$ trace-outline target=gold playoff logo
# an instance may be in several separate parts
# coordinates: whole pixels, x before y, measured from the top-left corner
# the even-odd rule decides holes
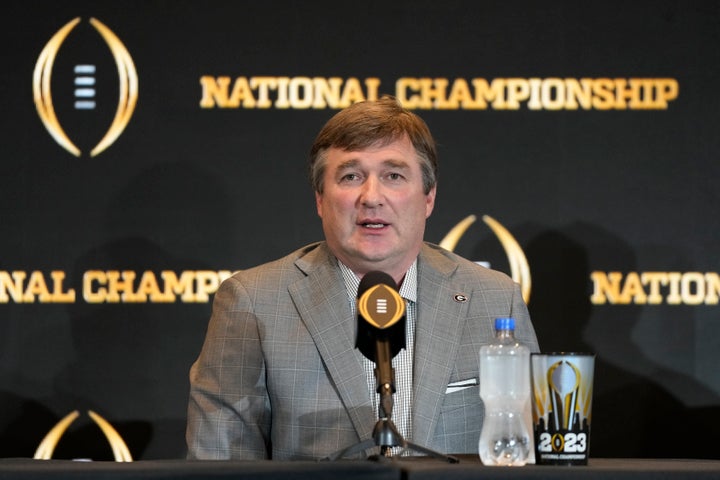
[[[69,413],[54,426],[46,435],[36,450],[34,459],[47,460],[51,459],[56,446],[67,429],[73,421],[79,417],[80,412],[76,410]],[[132,457],[126,444],[120,435],[110,423],[94,411],[89,410],[88,414],[101,430],[105,437],[109,441],[116,462],[133,462]]]
[[[376,328],[381,329],[386,329],[397,323],[403,316],[405,312],[405,302],[396,290],[384,284],[378,284],[365,291],[358,301],[357,307],[363,318]]]
[[[483,215],[483,220],[498,238],[507,256],[511,271],[511,276],[514,281],[520,284],[523,298],[526,303],[529,302],[531,291],[531,277],[528,263],[525,254],[517,241],[507,229],[496,220],[488,215]],[[452,229],[448,233],[440,243],[440,246],[448,250],[453,251],[460,239],[468,228],[476,221],[476,215],[470,215],[461,221]]]
[[[138,79],[136,70],[130,54],[117,36],[106,26],[95,18],[91,18],[89,22],[101,36],[108,46],[114,58],[117,69],[119,84],[118,106],[113,120],[109,128],[103,137],[90,152],[91,157],[96,156],[113,144],[121,134],[129,122],[136,105],[138,94]],[[64,41],[81,20],[77,17],[69,22],[56,32],[46,45],[38,57],[33,76],[33,89],[34,99],[39,116],[48,131],[58,144],[66,150],[77,157],[81,156],[81,151],[66,134],[57,117],[53,103],[51,87],[51,79],[54,62]]]

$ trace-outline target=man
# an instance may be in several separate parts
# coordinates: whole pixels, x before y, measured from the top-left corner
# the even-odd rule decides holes
[[[440,453],[476,453],[484,413],[478,386],[478,353],[480,346],[492,340],[494,318],[512,316],[516,319],[516,336],[537,352],[537,340],[519,289],[506,275],[489,270],[422,240],[426,223],[433,209],[436,195],[437,159],[435,143],[425,123],[389,96],[379,100],[358,103],[338,113],[322,128],[311,150],[310,175],[325,239],[271,263],[240,272],[224,282],[216,293],[206,341],[190,373],[191,386],[187,435],[189,459],[321,459],[370,438],[379,416],[371,363],[355,347],[356,311],[355,298],[361,277],[372,270],[386,272],[400,285],[399,292],[407,304],[407,347],[392,359],[398,381],[393,418],[405,440]]]

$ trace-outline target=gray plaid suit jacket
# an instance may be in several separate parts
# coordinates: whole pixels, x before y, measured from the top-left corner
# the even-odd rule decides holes
[[[213,310],[202,351],[190,371],[191,383],[187,430],[188,459],[320,459],[371,437],[378,417],[372,407],[361,353],[354,348],[357,319],[352,316],[345,286],[337,262],[323,241],[308,246],[274,262],[240,272],[223,282],[214,297]],[[518,286],[507,275],[484,268],[432,244],[425,244],[418,258],[418,299],[414,367],[413,438],[407,440],[442,453],[476,453],[484,411],[477,383],[469,387],[449,388],[455,383],[478,378],[478,350],[494,337],[494,318],[512,315],[516,320],[516,336],[534,351],[538,350],[537,340]]]

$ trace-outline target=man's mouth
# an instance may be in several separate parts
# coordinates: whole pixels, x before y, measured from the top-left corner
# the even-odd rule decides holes
[[[387,224],[381,223],[362,223],[361,225],[365,228],[375,229],[379,229],[384,227],[388,225]]]

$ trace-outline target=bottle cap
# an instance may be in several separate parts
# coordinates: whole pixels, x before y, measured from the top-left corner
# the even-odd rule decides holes
[[[514,318],[510,317],[501,317],[495,319],[495,330],[515,330],[515,322]]]

